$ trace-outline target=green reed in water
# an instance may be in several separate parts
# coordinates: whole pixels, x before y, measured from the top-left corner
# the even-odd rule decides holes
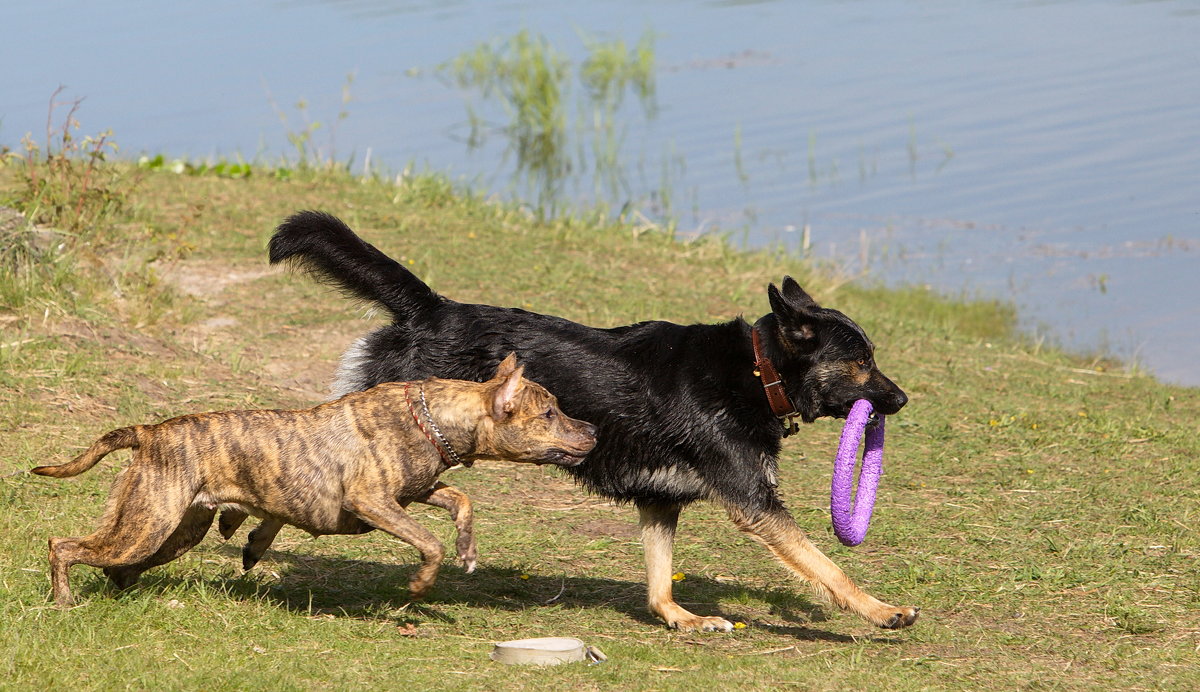
[[[632,91],[641,104],[644,117],[652,120],[656,116],[654,38],[648,31],[632,48],[623,40],[600,41],[582,37],[589,56],[576,67],[543,36],[523,30],[508,39],[478,45],[440,66],[438,71],[461,88],[475,90],[486,100],[499,103],[507,122],[495,129],[509,141],[509,152],[516,156],[518,182],[536,193],[538,212],[551,215],[563,204],[564,187],[573,180],[577,184],[590,171],[596,204],[617,206],[625,201],[620,198],[629,195],[620,154],[623,130],[618,128],[617,116],[627,92]],[[489,125],[468,103],[469,146],[479,147],[485,139]],[[574,88],[580,88],[580,95],[573,100]]]

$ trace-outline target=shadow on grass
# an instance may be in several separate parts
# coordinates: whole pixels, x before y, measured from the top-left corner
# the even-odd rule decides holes
[[[200,587],[236,599],[269,603],[299,615],[344,617],[371,620],[391,620],[400,626],[431,621],[456,622],[441,606],[463,605],[476,608],[518,611],[547,607],[580,608],[610,608],[648,626],[662,623],[645,609],[645,583],[586,576],[527,574],[516,568],[482,565],[471,575],[458,567],[445,563],[431,592],[423,602],[409,603],[407,585],[416,563],[396,564],[340,557],[319,556],[271,550],[260,564],[244,575],[211,577],[181,576],[149,570],[128,594]],[[760,601],[769,604],[773,616],[789,624],[755,623],[755,628],[808,641],[852,642],[854,638],[811,628],[811,623],[827,620],[825,611],[802,595],[783,589],[759,589],[690,576],[686,584],[676,585],[675,594],[683,606],[702,615],[718,615],[735,620],[740,618],[720,611],[717,601]],[[80,593],[112,595],[111,587],[100,577],[81,585]],[[236,545],[222,544],[214,552],[230,559],[230,567],[240,570],[240,550]],[[278,572],[279,580],[263,580],[268,571]]]

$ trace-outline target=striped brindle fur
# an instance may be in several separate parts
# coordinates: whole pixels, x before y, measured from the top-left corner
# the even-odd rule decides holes
[[[33,468],[35,474],[57,477],[81,475],[114,449],[133,448],[133,459],[116,479],[98,528],[87,537],[56,537],[49,540],[52,590],[55,603],[65,608],[73,602],[68,581],[69,567],[80,563],[100,568],[120,588],[131,586],[146,569],[172,561],[200,542],[221,507],[242,518],[249,514],[264,518],[243,554],[246,569],[255,563],[283,524],[295,525],[315,535],[362,533],[379,528],[415,546],[423,561],[408,585],[413,599],[423,597],[433,584],[445,552],[439,540],[404,511],[409,502],[419,502],[449,508],[458,528],[457,554],[469,571],[476,560],[469,499],[437,478],[452,464],[435,430],[466,465],[483,458],[573,467],[596,445],[595,426],[562,415],[555,398],[544,388],[523,378],[514,354],[503,360],[492,379],[483,383],[433,378],[420,381],[385,383],[306,410],[245,410],[185,415],[156,424],[119,428],[100,437],[89,449],[68,464]]]

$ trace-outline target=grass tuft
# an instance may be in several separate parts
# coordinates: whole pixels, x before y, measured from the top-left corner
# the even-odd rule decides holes
[[[96,227],[124,207],[128,194],[136,183],[129,174],[127,168],[103,165],[110,154],[119,151],[110,131],[79,137],[77,133],[81,126],[76,116],[83,99],[64,102],[58,100],[63,90],[60,86],[49,100],[44,144],[38,144],[30,134],[23,138],[24,155],[9,153],[9,160],[20,165],[23,186],[16,197],[17,207],[36,223],[42,223],[68,231],[75,237],[88,238]],[[57,114],[65,105],[68,111],[61,118]]]

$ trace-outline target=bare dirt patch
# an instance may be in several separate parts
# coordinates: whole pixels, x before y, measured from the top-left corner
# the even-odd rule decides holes
[[[65,317],[48,323],[43,327],[35,323],[32,328],[79,343],[85,342],[100,346],[106,350],[119,353],[153,357],[164,359],[179,356],[179,350],[167,342],[143,332],[100,325],[73,317]]]
[[[464,488],[469,484],[472,499],[487,503],[511,503],[515,501],[522,506],[553,511],[562,511],[613,507],[611,502],[587,493],[562,472],[545,468],[515,465],[507,462],[485,462],[478,463],[477,468],[485,470],[488,480],[487,484],[476,482],[475,476],[464,480]]]
[[[156,267],[162,277],[184,294],[203,299],[209,299],[220,294],[230,287],[254,281],[276,273],[275,269],[260,265],[240,267],[227,262],[211,260],[189,260]]]
[[[641,536],[638,524],[633,521],[623,521],[613,518],[593,518],[576,525],[573,530],[576,533],[592,538],[624,538],[635,539]]]
[[[330,395],[330,387],[335,371],[335,364],[310,358],[300,359],[285,359],[273,358],[266,362],[263,369],[263,377],[277,386],[288,390],[305,399],[314,403],[328,399]]]
[[[212,260],[187,260],[161,265],[161,277],[179,292],[203,304],[199,319],[183,328],[180,339],[196,351],[212,355],[264,383],[278,387],[284,394],[284,405],[309,405],[327,400],[340,352],[368,327],[354,318],[332,325],[311,325],[279,324],[278,301],[290,306],[296,302],[292,297],[261,289],[256,283],[267,284],[279,271],[259,263],[234,263]]]

